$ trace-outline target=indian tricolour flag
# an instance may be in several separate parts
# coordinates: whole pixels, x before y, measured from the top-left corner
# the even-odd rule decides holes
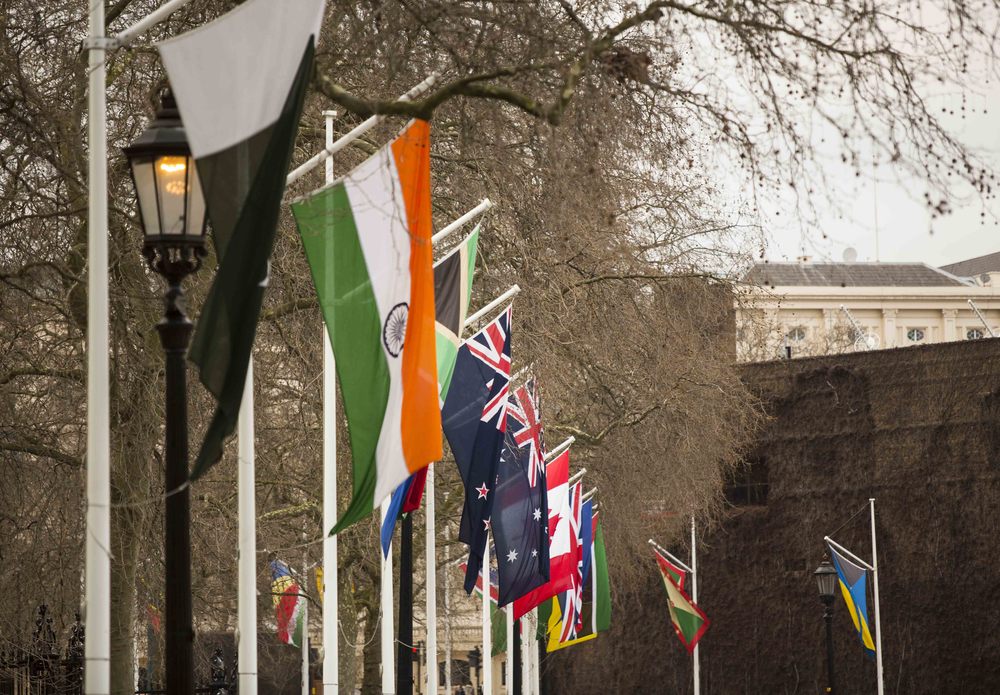
[[[409,476],[441,457],[442,445],[435,344],[435,310],[431,236],[429,123],[419,120],[411,122],[398,137],[342,179],[292,207],[310,265],[323,315],[337,359],[337,370],[349,428],[353,461],[353,496],[350,506],[330,533],[336,533],[365,516]]]

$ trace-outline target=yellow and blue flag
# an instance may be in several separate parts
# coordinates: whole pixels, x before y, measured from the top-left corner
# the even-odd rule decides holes
[[[840,588],[854,625],[866,654],[870,658],[875,658],[875,646],[869,626],[867,607],[867,568],[859,565],[845,556],[828,543],[828,547],[833,563],[838,575]]]

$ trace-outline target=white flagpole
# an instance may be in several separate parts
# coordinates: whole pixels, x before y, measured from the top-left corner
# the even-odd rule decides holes
[[[530,624],[531,628],[530,637],[530,648],[529,652],[530,660],[530,689],[526,695],[539,695],[540,691],[540,665],[539,642],[537,635],[539,626],[538,610],[536,606],[530,613],[531,617]]]
[[[445,639],[445,688],[447,695],[452,695],[452,659],[453,647],[450,602],[450,525],[446,522],[444,529],[446,542],[445,549],[445,564],[446,570],[444,576]],[[447,490],[445,490],[445,498],[447,502]],[[435,692],[430,695],[437,695]]]
[[[494,205],[490,199],[485,198],[475,207],[468,211],[436,233],[432,237],[432,244],[436,244],[442,241],[459,229],[465,224],[471,220],[491,209]]]
[[[554,459],[575,442],[575,436],[570,436],[565,440],[546,454],[544,460],[547,463]]]
[[[870,513],[872,556],[873,594],[874,602],[876,658],[878,686],[878,695],[884,695],[884,675],[882,653],[879,590],[879,578],[876,539],[875,516],[875,498],[869,498]]]
[[[87,508],[85,558],[85,595],[82,613],[87,635],[85,646],[84,690],[89,695],[107,695],[110,691],[110,457],[108,260],[106,84],[105,13],[103,0],[89,0],[88,66],[89,72],[88,97],[88,229],[87,396]]]
[[[512,693],[514,684],[514,632],[513,603],[507,605],[504,611],[505,615],[505,631],[507,643],[506,653],[506,657],[504,666],[506,686],[505,693]],[[523,669],[523,660],[522,662],[522,671]]]
[[[522,695],[530,695],[531,673],[531,647],[533,644],[533,634],[531,618],[532,614],[530,612],[522,616],[520,624],[521,630],[521,689]],[[513,685],[508,690],[508,692],[513,692]],[[513,609],[513,602],[508,606]]]
[[[520,292],[519,286],[515,284],[505,292],[469,317],[465,321],[464,328],[474,327],[479,320],[515,296]]]
[[[426,511],[425,528],[426,539],[425,558],[426,639],[426,657],[427,691],[433,695],[437,695],[438,686],[437,637],[436,570],[436,519],[435,515],[434,464],[428,466],[425,487]]]
[[[309,680],[309,643],[308,620],[309,616],[308,609],[309,600],[304,597],[303,604],[303,632],[301,654],[301,695],[310,695],[311,689]],[[304,564],[302,593],[306,593],[305,589],[305,585],[308,580],[307,571]]]
[[[245,695],[257,695],[257,621],[255,476],[253,361],[250,359],[238,420],[238,648],[238,680],[239,692]]]
[[[691,557],[692,601],[697,605],[698,595],[698,583],[695,518],[692,514],[691,521]],[[696,644],[693,651],[693,691],[694,695],[700,695],[700,644]]]
[[[489,550],[489,534],[487,540],[482,565],[482,582],[483,586],[482,595],[482,612],[483,652],[481,657],[480,670],[481,676],[480,680],[484,695],[493,695],[492,678],[492,640],[490,606],[491,600]]]
[[[328,140],[325,148],[288,174],[285,185],[293,183],[325,161],[329,161],[330,157],[346,147],[384,120],[387,116],[379,115],[374,115],[365,120],[335,142]],[[438,77],[437,73],[433,73],[421,82],[399,97],[398,101],[409,101],[430,89],[435,83]],[[313,191],[310,195],[318,191]]]
[[[393,589],[393,563],[391,550],[382,561],[381,586],[381,655],[382,677],[382,695],[395,695],[395,665],[394,661],[395,653]],[[381,518],[383,525],[388,514],[389,498],[385,499],[381,506]],[[380,545],[377,552],[381,553]]]
[[[337,522],[336,385],[335,358],[325,323],[321,320],[320,326],[323,337],[323,534],[328,534]],[[322,624],[323,662],[323,695],[339,695],[339,605],[338,542],[337,536],[325,535],[323,543],[323,620]],[[333,141],[333,125],[334,111],[324,111],[326,123],[326,147],[331,148]],[[328,156],[325,163],[325,176],[327,184],[333,181],[333,160]]]

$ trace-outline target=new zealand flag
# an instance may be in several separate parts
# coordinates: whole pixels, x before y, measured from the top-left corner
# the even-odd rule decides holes
[[[544,457],[541,444],[541,426],[538,417],[533,382],[530,381],[510,398],[505,444],[500,462],[492,525],[499,572],[499,605],[503,607],[549,581],[548,508],[544,470]]]
[[[467,339],[459,350],[449,390],[442,411],[442,424],[464,483],[465,497],[459,539],[469,545],[470,551],[465,580],[465,591],[471,594],[481,567],[484,553],[487,546],[499,461],[506,428],[509,387],[511,373],[510,306],[501,315],[479,332]]]

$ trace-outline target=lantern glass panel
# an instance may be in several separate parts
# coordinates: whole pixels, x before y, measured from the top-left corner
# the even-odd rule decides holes
[[[132,160],[132,170],[144,232],[147,236],[160,234],[160,228],[157,207],[157,197],[153,163],[151,158],[137,158]]]
[[[822,566],[815,574],[815,575],[820,596],[826,598],[830,598],[835,596],[837,577],[836,571],[831,566]]]
[[[188,209],[185,234],[192,236],[199,237],[203,236],[205,229],[205,203],[196,166],[193,159],[188,158],[188,188],[190,192],[187,203]]]
[[[155,161],[155,173],[159,198],[160,226],[163,235],[181,235],[185,233],[188,158],[184,156],[169,155],[157,157]]]

